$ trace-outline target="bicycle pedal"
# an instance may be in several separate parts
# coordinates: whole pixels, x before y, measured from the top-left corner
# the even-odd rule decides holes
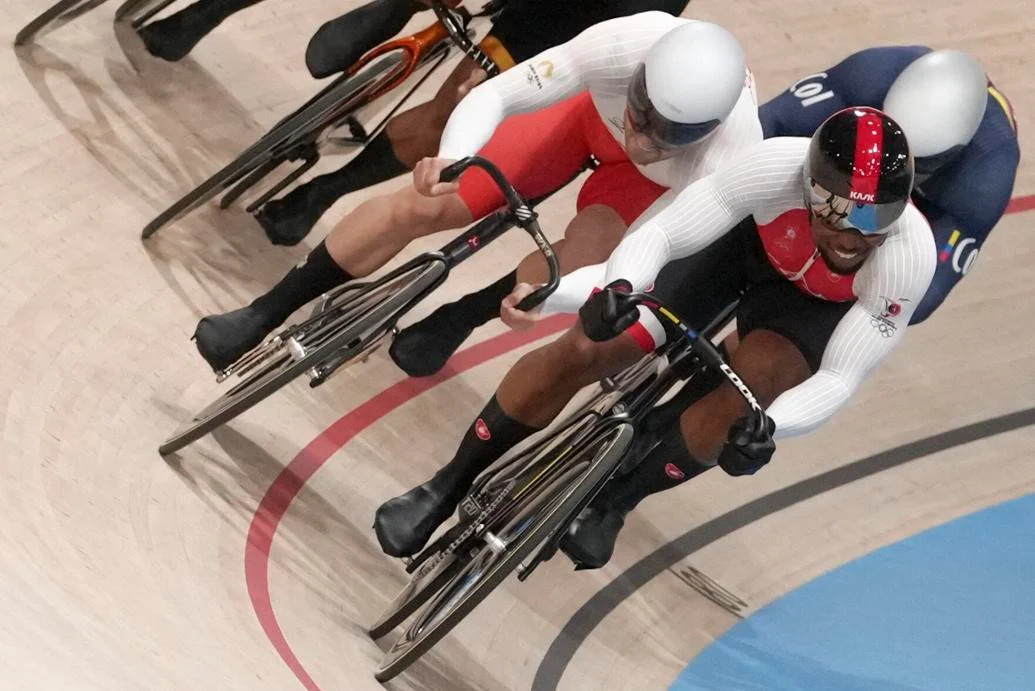
[[[286,342],[287,349],[291,356],[296,362],[301,360],[306,356],[307,352],[304,346],[293,337],[291,337]]]
[[[490,531],[485,531],[482,536],[490,551],[497,555],[505,551],[507,547],[507,542],[503,540]]]

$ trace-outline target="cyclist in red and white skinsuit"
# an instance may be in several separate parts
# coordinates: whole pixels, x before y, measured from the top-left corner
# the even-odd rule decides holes
[[[374,527],[383,549],[394,556],[411,553],[450,512],[477,475],[515,443],[549,424],[582,386],[616,373],[665,341],[667,333],[646,309],[638,315],[623,302],[622,293],[655,285],[655,293],[692,325],[700,329],[737,298],[737,326],[741,339],[731,363],[765,408],[767,418],[748,417],[745,402],[730,384],[706,388],[660,439],[658,452],[666,455],[674,472],[689,477],[717,463],[732,475],[751,474],[770,461],[775,439],[805,433],[830,418],[881,360],[897,345],[932,278],[937,254],[928,222],[909,201],[913,178],[913,160],[902,129],[879,110],[860,108],[843,110],[830,117],[811,138],[773,138],[748,149],[714,173],[688,186],[672,203],[625,238],[607,263],[584,268],[566,276],[541,311],[579,311],[581,321],[556,341],[524,356],[506,376],[492,399],[470,427],[453,459],[427,482],[379,507]],[[513,308],[533,287],[521,283],[506,300],[501,315],[510,326],[527,325],[539,317]]]
[[[671,189],[710,173],[742,149],[762,140],[756,100],[741,48],[733,36],[715,24],[674,17],[662,12],[648,12],[604,22],[474,88],[455,110],[447,126],[443,152],[450,157],[478,153],[495,163],[527,199],[553,192],[575,177],[592,155],[601,163],[580,189],[576,214],[557,249],[563,271],[605,260],[633,221]],[[333,232],[271,290],[243,309],[202,319],[195,334],[199,351],[214,369],[221,370],[252,348],[299,307],[338,285],[377,270],[415,238],[469,224],[504,205],[499,190],[481,170],[471,170],[455,185],[437,187],[435,197],[424,196],[412,187],[365,202],[337,226]],[[537,258],[466,303],[465,309],[495,309],[517,282],[545,280],[545,264]],[[419,180],[435,177],[445,162],[442,158],[422,161],[415,174]],[[631,114],[644,119],[639,131],[625,127]]]
[[[439,171],[449,162],[477,152],[497,163],[520,157],[528,164],[571,176],[590,154],[602,164],[579,191],[578,208],[590,212],[565,235],[571,245],[560,252],[576,259],[569,268],[604,260],[633,222],[667,189],[678,189],[713,170],[741,148],[760,139],[751,105],[756,102],[752,80],[734,39],[714,25],[651,12],[598,24],[568,43],[552,49],[474,89],[454,110],[444,131],[438,158],[419,162],[414,173],[419,191],[459,190],[462,197],[499,197],[485,173],[456,185],[437,185]],[[397,364],[410,374],[425,375],[438,370],[474,327],[498,315],[500,300],[533,271],[543,276],[546,265],[534,254],[521,267],[488,286],[436,311],[432,316],[398,335],[389,352]],[[536,117],[554,116],[551,139],[556,148],[547,161],[531,156],[523,134],[529,127],[503,121],[509,116],[543,108],[564,100]],[[652,137],[636,131],[636,118],[641,119],[641,130],[649,126]],[[510,130],[505,137],[492,135],[501,124]],[[671,198],[662,196],[655,208],[663,207]]]

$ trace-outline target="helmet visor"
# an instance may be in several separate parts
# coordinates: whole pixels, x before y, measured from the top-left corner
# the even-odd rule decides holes
[[[905,206],[905,201],[887,204],[867,204],[854,201],[835,195],[827,190],[813,178],[809,177],[806,180],[806,202],[809,210],[827,226],[841,230],[855,230],[864,235],[883,235],[889,232],[891,226],[900,215]]]
[[[653,143],[661,148],[679,148],[703,139],[720,125],[720,121],[716,119],[702,123],[682,123],[673,121],[661,115],[655,108],[648,95],[646,83],[646,66],[642,62],[637,68],[629,84],[627,96],[627,110],[630,121],[635,131],[650,138]]]

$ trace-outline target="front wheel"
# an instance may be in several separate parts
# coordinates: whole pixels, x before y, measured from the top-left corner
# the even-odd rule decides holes
[[[439,590],[406,631],[387,653],[375,674],[377,681],[384,682],[396,676],[429,650],[495,589],[527,557],[531,555],[568,522],[612,474],[632,439],[633,431],[631,424],[623,423],[592,436],[574,450],[564,449],[560,457],[569,469],[564,475],[571,480],[557,485],[551,495],[533,494],[534,510],[511,510],[509,519],[497,529],[490,530],[477,539],[484,541],[452,579]]]
[[[181,427],[159,447],[159,454],[166,455],[176,451],[236,417],[284,386],[300,375],[333,357],[340,363],[362,354],[372,342],[384,336],[403,312],[431,286],[435,285],[445,270],[444,263],[437,261],[414,266],[412,270],[371,283],[347,295],[340,303],[320,313],[299,325],[290,327],[241,358],[234,366],[246,377]]]
[[[404,621],[444,586],[452,580],[467,560],[457,553],[436,554],[426,563],[420,566],[409,581],[393,600],[378,619],[369,627],[368,632],[371,638],[378,639],[386,635]]]
[[[354,75],[345,75],[338,78],[300,108],[277,124],[230,163],[181,198],[147,224],[142,232],[142,239],[149,239],[161,228],[177,220],[236,184],[247,182],[240,190],[234,190],[237,196],[271,172],[281,163],[292,160],[309,145],[313,144],[326,127],[331,126],[346,114],[353,112],[368,102],[366,95],[381,83],[405,67],[402,55],[389,55]]]

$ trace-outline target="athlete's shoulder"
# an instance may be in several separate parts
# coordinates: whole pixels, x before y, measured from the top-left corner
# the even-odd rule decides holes
[[[968,148],[1000,148],[1008,151],[1018,148],[1017,126],[1016,117],[1010,100],[1000,89],[990,82],[988,86],[988,96],[986,109],[978,128]]]
[[[804,163],[811,140],[807,137],[773,137],[768,139],[764,139],[744,148],[739,157],[741,161],[754,163],[761,168],[766,168],[774,166],[799,167]]]
[[[869,280],[861,282],[863,286],[869,286],[884,293],[893,293],[900,298],[919,302],[928,288],[936,267],[937,251],[929,223],[922,213],[912,204],[908,204],[903,212],[889,230],[886,241],[876,250],[867,265]]]
[[[572,57],[584,63],[591,69],[618,69],[622,71],[630,69],[640,62],[651,46],[666,33],[691,21],[659,11],[649,11],[636,14],[612,18],[590,26],[562,47]],[[605,81],[614,76],[610,74],[597,75]]]
[[[730,208],[749,215],[764,223],[791,209],[800,207],[803,203],[803,191],[802,172],[810,140],[803,137],[776,137],[759,142],[741,150],[737,156],[715,174],[714,185]]]
[[[998,222],[1008,203],[1012,193],[1020,160],[1020,151],[1012,108],[1006,98],[994,86],[990,86],[987,107],[981,123],[970,142],[951,163],[922,183],[917,192],[925,203],[936,207],[949,214],[973,232],[987,232]]]
[[[832,84],[831,88],[838,90],[845,103],[857,105],[867,105],[880,108],[892,85],[902,72],[918,58],[932,50],[927,46],[884,46],[865,49],[854,53],[830,70]]]
[[[650,10],[634,14],[609,19],[596,24],[585,31],[615,35],[617,37],[627,33],[632,34],[647,32],[649,33],[666,32],[677,27],[696,21],[690,19],[674,16],[666,12],[654,10]]]

